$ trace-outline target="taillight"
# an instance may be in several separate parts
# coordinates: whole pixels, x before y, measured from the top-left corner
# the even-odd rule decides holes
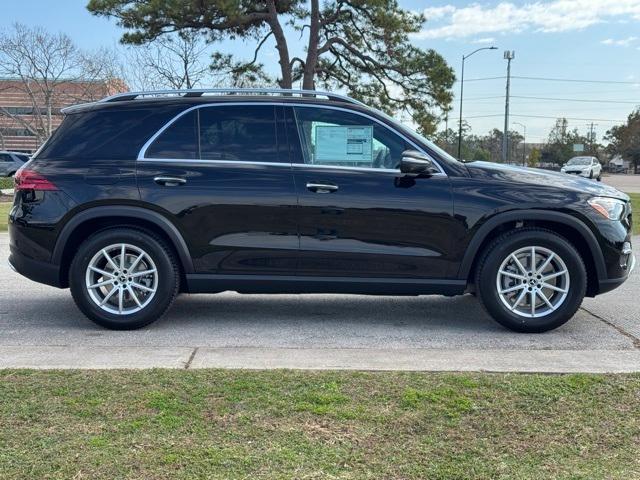
[[[55,191],[59,189],[49,180],[40,174],[32,170],[20,168],[16,173],[14,177],[15,191],[25,190],[46,191]]]

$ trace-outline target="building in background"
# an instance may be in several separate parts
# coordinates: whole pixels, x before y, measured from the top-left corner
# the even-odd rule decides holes
[[[31,84],[22,80],[8,79],[0,79],[0,150],[6,150],[29,153],[33,153],[62,122],[61,109],[71,105],[94,101],[104,97],[129,90],[123,81],[116,79],[105,81],[60,81],[45,91],[36,83]],[[49,96],[48,102],[45,97]]]

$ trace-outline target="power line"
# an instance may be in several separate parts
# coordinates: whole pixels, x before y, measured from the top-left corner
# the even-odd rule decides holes
[[[623,123],[627,120],[599,119],[601,118],[586,118],[566,117],[561,115],[557,116],[530,115],[519,114],[510,114],[514,117],[528,118],[555,119],[564,118],[568,120],[577,121],[597,121],[613,123]],[[483,118],[498,117],[502,117],[504,114],[489,114],[487,115],[483,115],[469,116],[465,117],[466,119]]]
[[[469,82],[484,81],[491,80],[506,79],[506,76],[498,76],[494,77],[487,77],[477,78],[465,79],[465,82]]]
[[[467,100],[478,100],[497,99],[503,99],[504,97],[504,95],[497,95],[493,96],[475,97],[471,97],[464,99]]]
[[[621,104],[640,105],[640,100],[634,101],[614,100],[608,99],[598,100],[574,98],[552,97],[531,96],[515,95],[511,95],[511,98],[550,101],[563,101],[567,102],[590,103],[617,104]],[[469,101],[474,101],[498,99],[504,99],[504,95],[496,95],[494,96],[486,96],[470,97],[465,100]]]
[[[535,100],[552,101],[582,102],[587,103],[596,103],[619,104],[625,104],[640,105],[640,101],[628,101],[606,100],[600,100],[580,99],[564,98],[544,97],[528,96],[524,96],[512,95],[512,98],[529,99]]]
[[[518,76],[511,77],[525,80],[548,81],[562,82],[583,83],[606,84],[618,84],[635,85],[639,85],[640,82],[636,81],[627,81],[605,80],[592,80],[578,79],[558,78],[540,77]]]
[[[593,80],[581,79],[561,78],[543,77],[521,76],[512,76],[511,79],[516,79],[538,81],[563,82],[596,84],[607,84],[630,85],[640,85],[640,81],[629,81],[607,80]],[[506,76],[497,76],[493,77],[484,77],[465,79],[465,82],[487,81],[494,80],[506,79]]]

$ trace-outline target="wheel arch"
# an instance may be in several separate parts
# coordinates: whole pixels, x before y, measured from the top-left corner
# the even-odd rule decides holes
[[[68,286],[68,273],[73,253],[86,237],[104,228],[115,227],[126,227],[139,228],[150,231],[165,240],[178,258],[182,275],[190,274],[194,272],[192,260],[186,242],[177,228],[165,217],[159,213],[141,207],[127,206],[101,206],[89,208],[75,215],[65,224],[57,238],[52,257],[52,263],[60,265],[60,281],[63,287]]]
[[[597,240],[592,231],[580,220],[566,213],[546,211],[528,210],[524,211],[516,211],[499,214],[486,221],[477,231],[466,250],[458,274],[458,279],[466,279],[469,284],[474,283],[475,273],[481,254],[492,240],[506,231],[516,228],[527,226],[546,228],[562,236],[574,246],[582,257],[587,271],[587,296],[595,296],[599,291],[599,280],[606,278],[606,268],[603,256]]]

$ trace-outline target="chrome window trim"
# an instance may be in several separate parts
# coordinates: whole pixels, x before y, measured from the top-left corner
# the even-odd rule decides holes
[[[257,166],[261,165],[291,168],[293,167],[310,168],[340,169],[344,170],[365,171],[393,173],[399,173],[399,169],[388,169],[368,167],[335,166],[325,165],[304,164],[284,162],[265,162],[237,160],[220,160],[178,159],[166,159],[143,158],[136,161],[147,163],[160,163],[183,164],[211,164],[236,165],[240,166],[245,165],[253,165]],[[442,175],[439,173],[436,175]]]
[[[249,165],[258,165],[275,166],[291,168],[293,164],[288,162],[261,162],[255,161],[233,160],[220,160],[198,159],[181,159],[175,158],[167,159],[145,158],[136,160],[139,162],[153,163],[192,164],[196,163],[203,164],[226,164]]]
[[[295,163],[291,164],[294,168],[298,167],[303,168],[310,168],[333,169],[346,170],[359,171],[363,171],[388,173],[392,173],[396,174],[400,173],[400,169],[373,168],[375,167],[357,167],[333,165],[309,164],[304,164]],[[439,176],[444,174],[438,173],[431,176],[437,175]]]
[[[365,113],[350,109],[333,105],[313,104],[281,102],[225,102],[223,103],[209,103],[193,106],[177,114],[148,139],[139,152],[137,157],[137,161],[152,162],[150,161],[161,162],[166,161],[171,162],[230,163],[297,166],[321,168],[358,170],[399,172],[399,169],[384,169],[368,167],[357,167],[339,166],[286,162],[281,163],[234,160],[174,159],[145,158],[146,151],[153,142],[167,129],[176,121],[183,116],[196,109],[227,106],[258,105],[285,106],[311,108],[320,108],[347,112],[363,117],[375,122],[395,134],[401,138],[418,151],[428,156],[437,167],[439,171],[431,176],[447,176],[444,170],[438,162],[427,152],[416,144],[412,139],[376,118]]]

